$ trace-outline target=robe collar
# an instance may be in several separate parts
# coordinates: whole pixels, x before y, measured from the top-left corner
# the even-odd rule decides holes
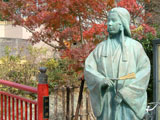
[[[127,38],[127,37],[124,36],[123,32],[121,32],[120,39],[121,42],[119,43],[121,43],[122,57],[123,62],[127,62],[128,61],[127,57],[128,59],[127,54],[127,48],[125,42]],[[102,54],[103,56],[108,57],[110,53],[111,41],[109,36],[108,39],[104,42],[106,42],[105,47],[104,45],[102,52],[103,50]]]

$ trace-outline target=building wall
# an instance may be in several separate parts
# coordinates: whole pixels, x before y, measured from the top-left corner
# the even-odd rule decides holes
[[[18,53],[19,51],[20,53],[20,49],[24,49],[23,50],[21,54],[23,55],[27,55],[28,54],[27,47],[28,46],[31,44],[24,39],[12,38],[2,38],[1,36],[0,41],[0,57],[6,56],[5,55],[5,51],[6,47],[10,48],[11,50],[10,55],[17,55]]]
[[[28,39],[32,34],[29,32],[24,28],[20,26],[14,26],[10,23],[12,22],[3,21],[0,21],[0,37],[13,38],[24,39]]]
[[[1,58],[4,54],[5,48],[7,46],[11,48],[15,48],[18,49],[27,47],[27,46],[32,44],[28,42],[30,41],[27,41],[27,39],[31,37],[32,34],[24,28],[20,26],[13,26],[11,22],[4,21],[0,21],[0,56]],[[53,57],[54,55],[51,47],[42,42],[38,42],[40,43],[33,45],[33,47],[40,48],[46,48],[47,50],[47,56],[49,57]],[[12,51],[12,54],[16,54],[16,52],[14,51]],[[27,51],[25,51],[24,53],[26,56],[27,52]]]

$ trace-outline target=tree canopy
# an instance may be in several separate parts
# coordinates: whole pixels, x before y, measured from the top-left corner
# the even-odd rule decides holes
[[[62,58],[68,58],[75,61],[70,67],[78,71],[83,68],[84,60],[88,55],[94,48],[96,44],[105,39],[105,36],[107,36],[107,24],[106,26],[107,18],[107,11],[116,6],[124,7],[131,13],[132,21],[131,20],[132,37],[140,40],[145,38],[146,33],[150,33],[154,35],[156,34],[155,29],[147,24],[147,22],[151,16],[151,14],[146,12],[144,3],[149,2],[149,0],[143,0],[139,1],[133,0],[123,0],[116,2],[113,0],[9,0],[9,2],[5,2],[1,1],[0,4],[0,14],[2,18],[6,20],[13,21],[13,25],[17,25],[21,26],[25,28],[32,33],[32,37],[29,40],[34,44],[42,41],[47,44],[51,46],[55,49],[61,51]]]

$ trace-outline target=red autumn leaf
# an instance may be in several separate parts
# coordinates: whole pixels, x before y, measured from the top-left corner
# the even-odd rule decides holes
[[[83,68],[85,59],[98,43],[106,38],[103,36],[107,36],[107,27],[104,22],[108,21],[107,20],[106,10],[110,10],[114,6],[115,0],[38,0],[37,4],[35,0],[9,0],[8,3],[0,1],[0,15],[6,20],[10,20],[14,22],[14,25],[19,25],[28,29],[33,34],[30,40],[33,44],[42,41],[56,49],[61,51],[62,58],[68,58],[73,60],[75,62],[69,67],[78,70],[81,68]],[[155,29],[147,24],[147,19],[151,17],[151,13],[142,12],[146,9],[142,5],[135,0],[122,0],[116,5],[126,8],[131,14],[132,24],[131,29],[135,29],[140,26],[143,26],[143,30],[133,33],[133,37],[137,37],[141,39],[146,36],[144,35],[149,32],[156,35]],[[134,23],[138,17],[139,23]],[[145,0],[145,2],[149,2],[151,0]],[[51,43],[55,43],[56,41],[56,45]]]

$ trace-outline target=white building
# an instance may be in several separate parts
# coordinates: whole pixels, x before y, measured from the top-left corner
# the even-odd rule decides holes
[[[24,28],[20,26],[13,26],[11,22],[5,21],[0,21],[0,57],[4,55],[4,50],[5,46],[9,46],[11,48],[17,48],[17,49],[21,47],[25,47],[30,44],[27,40],[28,38],[32,36],[32,33],[31,33],[27,30]],[[42,42],[39,43],[34,45],[34,47],[40,48],[44,47],[42,48],[47,48],[48,50],[48,51],[47,55],[49,56],[53,56],[52,49],[51,47]],[[13,53],[14,55],[14,52]]]

